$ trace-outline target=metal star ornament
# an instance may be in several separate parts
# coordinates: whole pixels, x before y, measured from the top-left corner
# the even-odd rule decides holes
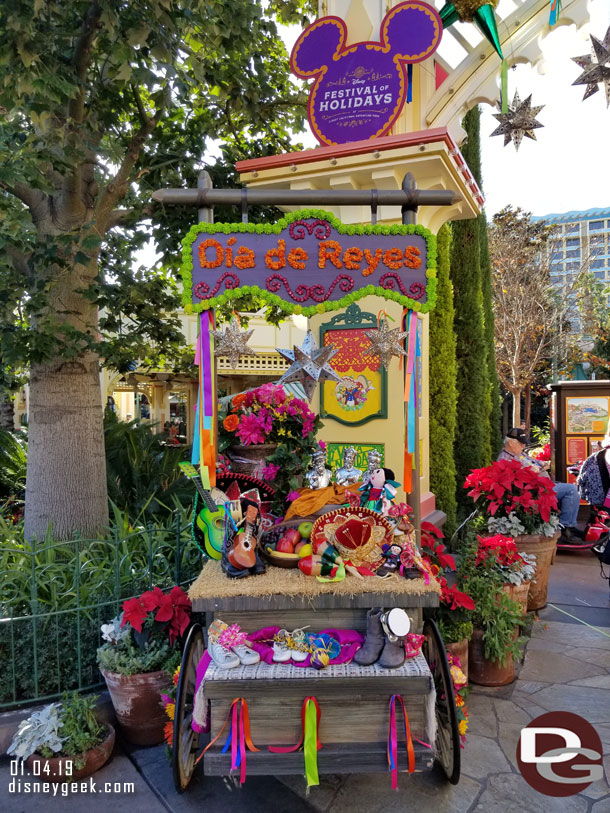
[[[592,56],[586,55],[572,58],[584,71],[572,84],[574,85],[583,84],[587,86],[582,100],[588,98],[599,90],[598,84],[603,83],[606,97],[606,106],[610,106],[610,26],[602,42],[591,34]]]
[[[281,378],[278,384],[284,384],[299,381],[305,390],[308,400],[311,401],[317,384],[323,380],[337,381],[341,380],[329,363],[333,356],[338,352],[338,348],[331,344],[319,348],[312,331],[308,330],[304,341],[301,347],[294,345],[292,350],[288,349],[277,349],[278,353],[292,365]]]
[[[490,136],[504,135],[504,147],[512,141],[517,152],[524,135],[533,140],[537,140],[533,130],[544,126],[535,119],[544,106],[531,107],[531,94],[523,102],[516,91],[512,103],[508,103],[508,113],[492,114],[501,123]],[[501,110],[500,103],[497,108]]]
[[[385,318],[377,330],[369,331],[365,331],[365,334],[370,341],[372,345],[363,351],[363,355],[371,355],[378,356],[383,364],[387,372],[392,356],[406,356],[406,351],[404,350],[403,343],[408,334],[408,331],[401,331],[400,328],[392,329],[388,329],[388,322]]]
[[[213,333],[215,340],[215,351],[217,356],[226,356],[229,360],[230,368],[236,369],[239,364],[240,357],[244,355],[256,355],[255,351],[247,345],[255,329],[242,331],[236,319],[232,319],[224,331],[214,329]]]

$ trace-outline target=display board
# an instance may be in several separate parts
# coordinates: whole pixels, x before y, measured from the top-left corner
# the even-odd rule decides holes
[[[245,294],[254,293],[287,313],[300,313],[306,316],[341,309],[368,294],[399,302],[405,308],[426,312],[434,307],[436,280],[436,242],[433,234],[421,226],[344,225],[329,213],[317,210],[300,210],[286,215],[275,224],[223,223],[201,223],[193,226],[183,241],[183,263],[184,301],[187,312],[202,311]]]

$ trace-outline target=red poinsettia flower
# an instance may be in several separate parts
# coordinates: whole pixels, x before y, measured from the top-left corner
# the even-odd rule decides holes
[[[170,644],[173,644],[176,638],[184,633],[187,628],[190,621],[190,617],[191,603],[188,597],[181,588],[176,586],[172,588],[169,594],[163,594],[163,599],[155,616],[155,621],[160,622],[169,622],[169,632]]]
[[[474,600],[467,594],[458,590],[456,586],[448,587],[443,591],[445,593],[440,597],[449,605],[451,610],[455,610],[461,608],[468,610],[475,610],[475,605]]]
[[[148,614],[148,610],[143,605],[140,598],[136,597],[125,601],[122,606],[123,612],[123,617],[121,623],[121,627],[128,623],[132,628],[138,632],[142,631],[142,625]]]

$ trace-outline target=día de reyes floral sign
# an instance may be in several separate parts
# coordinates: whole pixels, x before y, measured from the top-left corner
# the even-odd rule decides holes
[[[405,307],[426,313],[434,306],[436,278],[436,244],[434,235],[422,226],[344,225],[328,213],[316,210],[302,210],[287,215],[275,224],[203,223],[193,226],[183,241],[183,263],[184,301],[187,312],[201,311],[248,293],[254,293],[288,313],[301,313],[307,315],[340,309],[365,296],[374,294],[400,303]]]
[[[377,137],[386,134],[397,118],[409,94],[409,79],[405,67],[429,58],[439,46],[442,34],[442,23],[438,12],[434,7],[418,0],[398,4],[385,15],[380,28],[380,40],[347,45],[348,32],[344,20],[333,16],[323,17],[312,24],[300,35],[291,53],[291,69],[300,79],[315,79],[310,89],[308,115],[313,133],[322,144],[331,145]]]

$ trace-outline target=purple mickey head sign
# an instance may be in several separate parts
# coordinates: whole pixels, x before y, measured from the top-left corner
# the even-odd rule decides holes
[[[291,70],[302,79],[315,78],[309,97],[308,114],[312,131],[322,144],[329,145],[378,137],[386,134],[399,115],[407,96],[408,82],[404,65],[420,62],[431,56],[439,46],[442,34],[442,22],[436,9],[426,3],[415,0],[401,3],[389,11],[382,21],[379,42],[362,42],[347,46],[347,29],[343,20],[333,16],[321,18],[311,25],[299,36],[291,55]]]

